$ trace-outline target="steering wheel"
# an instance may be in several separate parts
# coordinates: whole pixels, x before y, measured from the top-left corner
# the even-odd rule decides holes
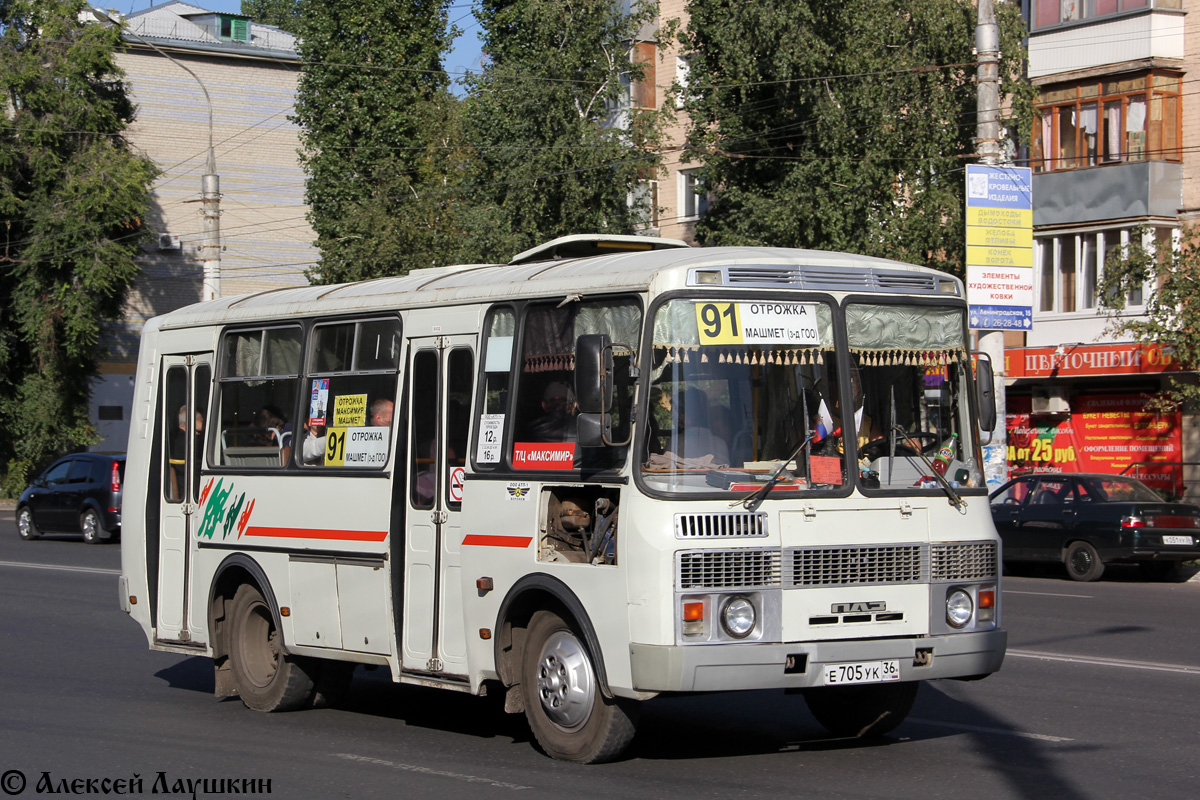
[[[874,461],[888,454],[890,446],[890,437],[882,437],[869,442],[859,450],[859,457]],[[939,444],[938,434],[926,432],[908,433],[908,439],[923,443],[920,452],[927,454],[934,452]],[[920,454],[913,448],[905,437],[897,433],[896,440],[896,456],[916,456]]]

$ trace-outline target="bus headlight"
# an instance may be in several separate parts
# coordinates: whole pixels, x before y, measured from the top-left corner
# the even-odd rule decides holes
[[[748,598],[741,596],[736,596],[731,598],[724,604],[721,615],[722,626],[729,636],[740,639],[747,637],[754,629],[756,622],[756,611],[754,605]]]
[[[973,612],[973,604],[970,594],[962,589],[952,589],[947,596],[946,605],[946,617],[948,624],[955,628],[962,628],[971,620]]]

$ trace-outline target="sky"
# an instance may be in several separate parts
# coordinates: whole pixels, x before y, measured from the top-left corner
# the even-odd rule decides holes
[[[453,0],[450,10],[450,21],[464,31],[455,41],[443,64],[454,80],[466,71],[478,71],[481,54],[481,45],[478,38],[480,29],[473,16],[471,0]],[[122,13],[127,14],[142,10],[153,5],[162,5],[170,0],[103,0],[94,4],[107,8],[113,8]],[[218,12],[241,13],[241,0],[182,0],[195,6]]]

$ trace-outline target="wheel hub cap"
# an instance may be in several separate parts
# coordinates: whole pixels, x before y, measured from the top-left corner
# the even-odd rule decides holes
[[[552,635],[543,647],[539,658],[537,672],[537,689],[545,713],[552,722],[565,729],[576,729],[587,722],[595,697],[595,682],[590,661],[580,642],[570,633],[561,631]]]

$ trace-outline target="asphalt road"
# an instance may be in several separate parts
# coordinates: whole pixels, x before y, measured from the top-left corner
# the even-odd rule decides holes
[[[645,703],[638,737],[627,760],[590,768],[555,762],[538,754],[522,719],[501,714],[489,700],[394,685],[384,671],[358,671],[347,708],[261,715],[233,700],[213,698],[211,664],[207,659],[150,652],[140,629],[117,608],[118,545],[85,546],[77,537],[17,538],[11,511],[0,511],[0,798],[36,796],[39,782],[61,794],[101,794],[105,785],[131,793],[189,795],[187,780],[270,780],[270,795],[293,798],[521,797],[1191,798],[1200,793],[1200,583],[1142,583],[1134,571],[1111,569],[1095,584],[1070,583],[1055,570],[1006,579],[1003,613],[1011,647],[1003,671],[982,682],[925,684],[910,718],[882,743],[830,739],[809,715],[801,698],[774,691],[660,699]],[[197,797],[233,796],[195,783]],[[141,793],[111,782],[140,778]]]

